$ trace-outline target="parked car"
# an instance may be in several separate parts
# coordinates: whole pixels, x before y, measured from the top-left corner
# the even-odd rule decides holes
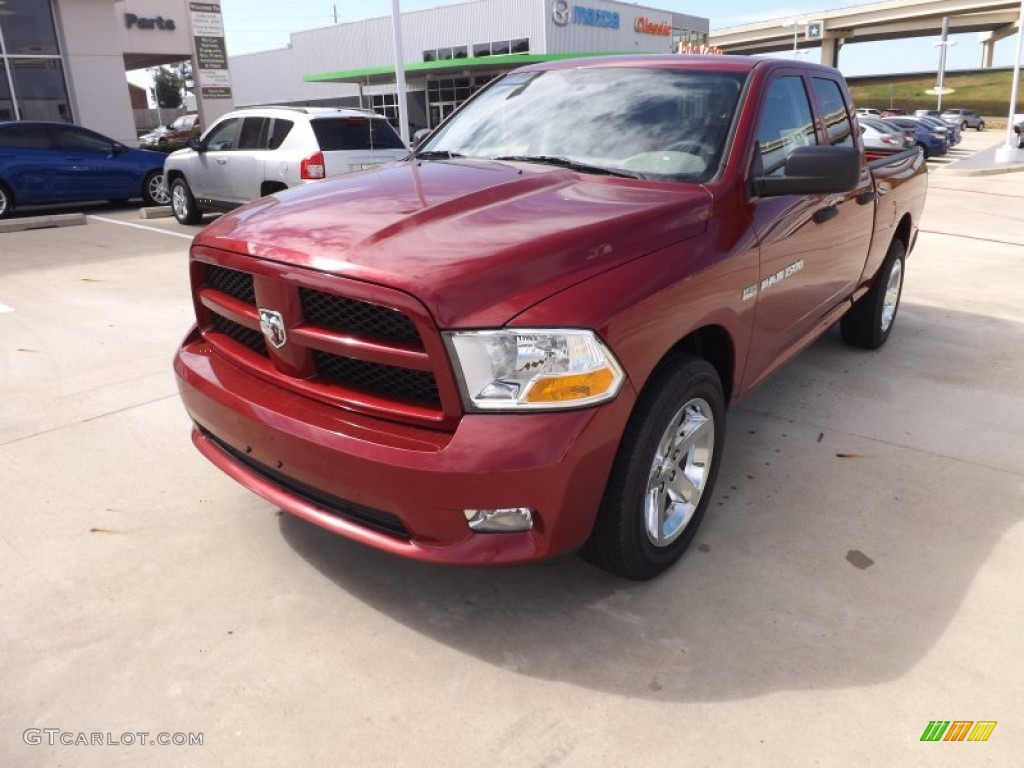
[[[164,154],[131,148],[91,130],[71,124],[36,121],[0,122],[0,218],[9,215],[16,207],[107,199],[117,201],[141,197],[146,205],[166,204],[169,199],[163,180]]]
[[[962,133],[959,124],[947,122],[937,117],[928,115],[918,116],[914,118],[922,121],[933,128],[946,131],[948,143],[951,148],[956,146],[961,142]]]
[[[880,118],[870,118],[868,119],[861,119],[861,124],[868,123],[883,130],[895,131],[900,133],[904,149],[917,146],[917,130],[916,126],[908,127],[903,127],[896,125],[891,120]]]
[[[916,143],[914,139],[908,136],[899,128],[893,125],[886,123],[880,119],[862,118],[858,121],[861,127],[864,148],[871,154],[877,155],[899,152],[911,147]]]
[[[943,129],[934,128],[918,119],[909,117],[888,117],[883,119],[902,128],[914,131],[917,145],[921,147],[926,158],[944,155],[948,153],[949,148],[947,132]]]
[[[921,153],[902,153],[867,167],[842,73],[817,64],[755,57],[650,55],[536,63],[497,78],[437,128],[407,160],[256,201],[201,230],[191,245],[189,274],[196,320],[173,364],[197,449],[227,474],[285,511],[364,544],[419,561],[480,566],[538,561],[578,550],[594,563],[626,578],[649,579],[673,564],[691,543],[711,500],[726,441],[726,410],[837,322],[844,342],[873,350],[884,344],[896,322],[907,256],[915,243],[928,185]]]
[[[916,109],[913,114],[914,117],[930,117],[939,118],[941,114],[939,110],[919,109]]]
[[[174,215],[183,224],[198,224],[204,212],[228,210],[249,201],[291,187],[377,166],[406,156],[408,152],[400,137],[384,117],[367,110],[325,108],[262,107],[236,110],[223,116],[199,139],[190,139],[186,148],[167,156],[164,167]]]
[[[856,108],[854,111],[857,116],[862,117],[880,117],[881,113],[878,109],[870,108]]]
[[[881,112],[881,117],[885,118],[890,117],[906,116],[907,114],[906,110],[901,109],[897,108],[889,108]]]
[[[201,133],[197,114],[189,114],[178,117],[170,125],[161,127],[139,138],[140,146],[168,151],[184,147],[190,138],[197,136]]]
[[[985,120],[975,111],[966,109],[952,108],[942,112],[941,117],[948,122],[958,123],[963,131],[969,128],[973,128],[979,131],[985,131]]]

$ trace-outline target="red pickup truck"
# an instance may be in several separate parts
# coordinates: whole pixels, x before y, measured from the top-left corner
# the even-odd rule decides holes
[[[417,560],[466,565],[524,563],[578,550],[596,564],[631,579],[649,579],[680,558],[709,505],[725,442],[726,409],[838,321],[847,343],[877,349],[890,335],[900,298],[906,257],[914,245],[927,187],[925,164],[917,149],[866,165],[846,83],[836,70],[806,63],[737,57],[667,55],[599,58],[529,65],[491,83],[437,129],[405,161],[257,200],[205,228],[191,245],[190,270],[197,322],[177,353],[174,367],[198,449],[228,475],[290,513],[359,542]]]

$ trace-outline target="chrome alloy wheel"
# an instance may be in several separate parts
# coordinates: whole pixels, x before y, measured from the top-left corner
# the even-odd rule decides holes
[[[164,183],[164,178],[163,174],[154,174],[148,183],[148,193],[153,202],[158,205],[167,205],[170,201],[170,196]]]
[[[182,185],[176,184],[171,191],[170,200],[172,209],[177,218],[184,219],[188,217],[190,213],[190,208],[186,188]]]
[[[881,315],[881,329],[883,333],[887,332],[892,324],[899,304],[902,286],[903,264],[902,260],[897,258],[893,262],[886,286]]]
[[[695,398],[688,401],[673,417],[659,442],[649,474],[645,504],[645,527],[650,542],[657,547],[666,547],[681,535],[694,515],[707,484],[714,458],[715,425],[713,412],[708,402],[701,398]]]

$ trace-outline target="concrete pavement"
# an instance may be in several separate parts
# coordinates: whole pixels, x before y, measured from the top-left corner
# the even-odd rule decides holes
[[[5,617],[0,629],[0,765],[385,766],[1018,766],[1024,740],[1021,582],[1024,570],[1024,191],[1016,174],[968,179],[936,172],[895,329],[888,345],[873,354],[846,348],[832,331],[730,413],[728,446],[714,502],[692,548],[673,570],[649,584],[623,582],[572,558],[551,565],[497,570],[429,568],[361,548],[282,513],[220,474],[193,450],[170,372],[170,359],[192,316],[184,261],[190,231],[167,219],[143,222],[127,209],[95,213],[84,227],[0,234],[0,326],[0,592]],[[985,743],[921,743],[930,720],[997,720]],[[149,745],[160,734],[202,734],[202,745]],[[60,732],[70,741],[99,732],[103,744],[61,745]]]

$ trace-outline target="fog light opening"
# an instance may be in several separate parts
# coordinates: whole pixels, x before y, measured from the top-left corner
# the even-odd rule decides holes
[[[482,509],[465,509],[464,513],[470,528],[477,532],[493,532],[497,533],[510,532],[521,532],[531,530],[533,525],[533,513],[532,509],[524,507],[514,508]]]

